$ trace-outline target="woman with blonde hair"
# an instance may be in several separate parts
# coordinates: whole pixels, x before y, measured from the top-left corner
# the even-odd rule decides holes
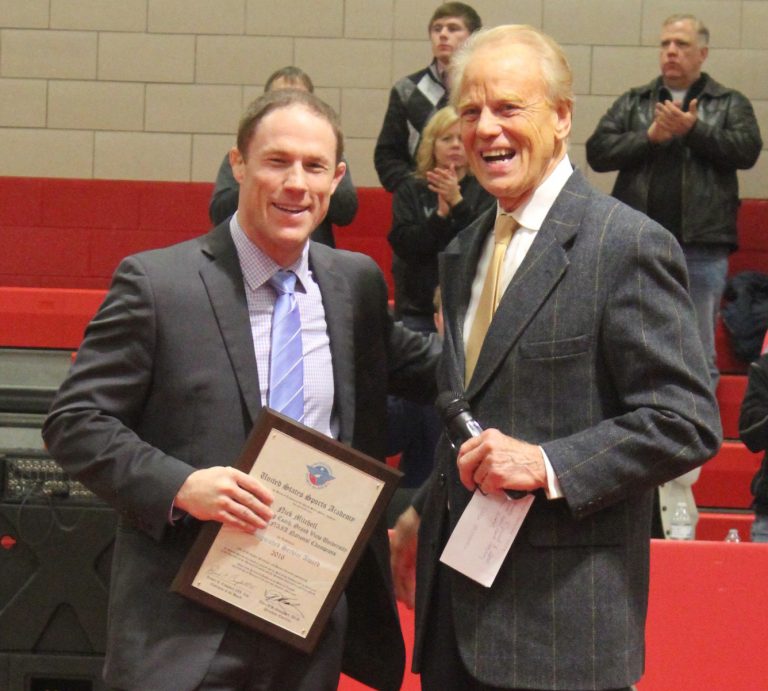
[[[388,237],[395,254],[393,258],[393,276],[395,283],[395,316],[410,328],[423,332],[432,332],[436,330],[434,296],[438,281],[438,253],[443,250],[459,231],[470,223],[495,200],[483,190],[468,170],[466,157],[459,131],[459,118],[451,106],[437,111],[425,126],[416,156],[416,171],[397,187],[393,202],[393,224]],[[442,426],[433,406],[420,406],[391,396],[388,400],[388,435],[390,456],[401,452],[399,469],[404,472],[404,478],[390,507],[390,519],[397,516],[408,505],[414,490],[424,482],[432,467],[435,445]]]
[[[473,221],[494,200],[468,171],[466,156],[459,132],[459,117],[451,106],[438,110],[425,126],[416,155],[416,171],[397,188],[393,202],[393,223],[388,238],[395,255],[393,259],[393,276],[395,283],[395,315],[411,328],[422,331],[434,331],[432,299],[438,282],[437,256],[461,229]]]

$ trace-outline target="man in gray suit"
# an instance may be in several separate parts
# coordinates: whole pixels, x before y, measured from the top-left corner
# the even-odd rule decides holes
[[[106,299],[88,328],[76,360],[53,405],[42,432],[52,454],[63,467],[115,507],[120,515],[112,571],[105,679],[115,688],[145,691],[231,689],[336,690],[340,669],[379,689],[399,689],[405,654],[391,586],[387,538],[383,523],[374,533],[313,655],[305,655],[229,620],[168,590],[204,520],[252,532],[272,518],[270,491],[258,480],[231,467],[270,391],[270,327],[276,296],[269,279],[281,270],[293,272],[297,279],[295,298],[302,319],[304,423],[381,460],[385,453],[386,389],[399,395],[434,396],[434,361],[423,338],[394,326],[387,312],[387,292],[384,277],[370,258],[308,242],[309,235],[326,214],[331,193],[344,174],[343,143],[335,113],[312,94],[291,90],[267,93],[245,112],[230,160],[241,189],[237,214],[202,237],[172,247],[131,256],[119,265]]]
[[[573,100],[571,72],[560,46],[530,26],[504,26],[474,35],[456,59],[452,91],[470,164],[481,184],[498,199],[498,205],[457,236],[442,257],[440,276],[446,334],[437,387],[464,397],[484,431],[453,452],[444,437],[438,445],[435,471],[412,507],[401,516],[392,539],[396,593],[413,605],[415,577],[416,634],[414,664],[426,689],[617,689],[630,687],[643,673],[652,495],[655,485],[701,464],[716,451],[722,434],[686,285],[685,263],[675,237],[645,216],[594,190],[567,159]],[[440,562],[441,550],[477,489],[486,494],[515,490],[532,493],[516,503],[521,513],[532,497],[532,503],[489,588]],[[477,337],[494,256],[502,256],[496,292],[501,296],[485,333]],[[504,215],[512,215],[514,234],[503,238]],[[474,540],[489,532],[479,525]]]

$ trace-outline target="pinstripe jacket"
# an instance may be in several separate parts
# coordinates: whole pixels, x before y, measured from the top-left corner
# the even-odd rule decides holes
[[[658,484],[700,465],[716,451],[721,437],[720,422],[686,289],[687,280],[682,253],[672,235],[642,214],[597,191],[576,170],[558,196],[525,259],[505,293],[491,325],[465,395],[481,425],[544,447],[560,482],[565,499],[548,500],[540,491],[492,587],[487,589],[452,571],[452,612],[462,659],[472,675],[486,684],[503,687],[547,689],[599,689],[629,686],[643,674],[652,490]],[[481,246],[494,221],[493,208],[458,236],[442,256],[440,271],[446,332],[439,387],[462,391],[464,364],[462,328]],[[422,509],[417,582],[416,668],[425,631],[424,622],[437,561],[443,520],[453,527],[470,497],[459,481],[453,452],[442,438]]]

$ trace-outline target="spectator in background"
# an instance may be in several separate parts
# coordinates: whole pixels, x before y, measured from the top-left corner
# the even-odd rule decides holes
[[[699,19],[690,14],[675,14],[663,22],[659,58],[661,75],[645,85],[631,89],[617,99],[600,121],[586,145],[587,161],[596,172],[619,170],[612,195],[648,215],[672,232],[682,244],[689,275],[689,289],[695,308],[699,333],[707,358],[714,391],[719,378],[714,339],[716,319],[726,280],[728,254],[737,247],[737,212],[739,204],[737,170],[754,166],[762,147],[760,132],[751,104],[740,92],[722,85],[701,70],[708,55],[709,31]]]
[[[482,187],[468,169],[466,155],[460,134],[459,118],[452,106],[448,106],[436,112],[426,125],[416,156],[416,171],[408,176],[395,192],[393,200],[393,223],[388,239],[393,249],[393,276],[395,284],[395,317],[411,329],[430,332],[435,330],[433,319],[433,295],[438,282],[438,255],[462,228],[466,226],[495,201]]]
[[[768,352],[764,352],[759,359],[751,364],[748,371],[748,384],[739,417],[739,437],[752,452],[766,451],[768,447]],[[754,497],[753,506],[755,517],[751,530],[751,541],[756,542],[768,542],[768,452],[763,458],[760,468],[752,480],[751,490]]]
[[[449,2],[441,5],[435,10],[428,24],[428,30],[432,49],[433,59],[429,66],[396,82],[391,91],[388,106],[374,152],[374,162],[377,173],[383,187],[392,193],[408,177],[414,168],[414,157],[423,128],[436,110],[446,105],[448,101],[447,69],[453,54],[469,35],[481,27],[481,18],[471,6],[461,2]]]
[[[344,159],[346,170],[344,177],[331,198],[327,215],[312,233],[310,239],[335,248],[333,225],[345,226],[350,224],[354,218],[358,208],[358,197],[350,174],[348,162]],[[229,159],[229,153],[226,153],[220,166],[209,206],[209,216],[213,224],[217,225],[233,215],[237,208],[239,191],[239,185],[234,177]],[[286,66],[272,73],[265,84],[264,93],[284,89],[298,89],[314,94],[314,86],[310,77],[300,68],[293,66]]]
[[[703,344],[714,392],[719,379],[715,345],[716,320],[726,281],[729,253],[737,247],[737,212],[739,204],[737,170],[753,167],[763,145],[751,103],[740,92],[723,86],[701,70],[708,55],[709,31],[699,19],[690,14],[676,14],[663,21],[659,58],[661,75],[644,86],[633,88],[618,98],[601,120],[586,145],[587,161],[598,172],[619,170],[612,195],[645,213],[672,232],[681,244],[685,257],[699,335]],[[654,519],[654,537],[670,536],[670,516],[679,501],[685,499],[695,527],[697,513],[692,487],[701,472],[697,469],[658,488],[658,512]]]

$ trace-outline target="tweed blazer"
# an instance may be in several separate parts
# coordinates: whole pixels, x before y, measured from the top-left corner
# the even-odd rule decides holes
[[[71,373],[59,392],[44,427],[44,438],[58,463],[111,504],[119,513],[110,592],[106,678],[110,685],[125,689],[188,689],[199,684],[224,634],[227,620],[167,590],[199,530],[199,522],[189,517],[171,526],[168,515],[178,488],[195,469],[230,464],[236,459],[262,403],[242,274],[227,222],[201,238],[127,258],[117,270],[105,301],[89,326]],[[309,261],[323,298],[332,355],[336,410],[341,441],[382,460],[384,456],[387,384],[395,393],[427,397],[434,394],[434,358],[428,358],[424,339],[394,326],[387,312],[387,290],[382,274],[370,258],[310,243]],[[347,589],[349,616],[344,671],[377,688],[399,689],[405,656],[390,581],[387,535],[383,525],[375,533]]]
[[[722,431],[694,321],[683,257],[674,237],[651,219],[594,190],[577,170],[561,191],[501,301],[485,339],[472,380],[464,387],[463,325],[481,247],[495,220],[492,209],[456,237],[441,258],[440,274],[446,332],[438,383],[441,390],[463,391],[481,425],[543,447],[562,487],[564,499],[548,500],[541,489],[493,585],[488,589],[451,571],[453,617],[462,659],[472,676],[493,686],[544,689],[599,689],[629,686],[643,674],[644,630],[647,604],[652,493],[655,486],[700,464],[716,452]],[[442,438],[422,508],[417,583],[416,668],[425,634],[425,620],[445,522],[452,529],[471,495],[460,485],[453,452]]]

